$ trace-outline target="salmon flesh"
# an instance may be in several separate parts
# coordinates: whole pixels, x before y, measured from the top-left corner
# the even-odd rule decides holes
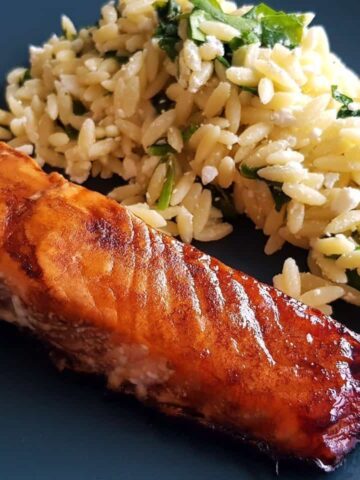
[[[151,228],[113,200],[69,182],[57,173],[45,174],[32,159],[2,143],[0,147],[0,318],[31,331],[51,348],[60,367],[103,375],[112,390],[129,392],[169,414],[190,416],[199,422],[217,429],[229,431],[245,440],[267,448],[275,457],[294,457],[317,463],[323,470],[331,470],[340,464],[360,438],[360,337],[317,310],[309,307],[197,250]]]

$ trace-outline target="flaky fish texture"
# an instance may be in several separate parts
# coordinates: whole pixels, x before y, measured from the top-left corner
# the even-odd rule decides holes
[[[0,143],[0,317],[32,331],[55,351],[60,366],[105,375],[111,389],[132,392],[171,415],[189,415],[201,423],[230,432],[248,441],[267,448],[275,456],[295,457],[314,462],[327,471],[337,467],[360,438],[360,338],[333,320],[205,254],[148,227],[125,208],[101,195],[70,183],[56,173],[47,175],[28,157]]]

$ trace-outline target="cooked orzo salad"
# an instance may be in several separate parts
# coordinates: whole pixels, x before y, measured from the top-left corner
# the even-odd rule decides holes
[[[238,8],[234,3],[221,0],[122,0],[118,5],[108,4],[101,9],[101,17],[96,25],[77,29],[69,18],[62,16],[62,36],[53,35],[42,47],[30,47],[30,68],[17,68],[9,74],[6,95],[9,111],[0,111],[0,139],[33,156],[40,163],[62,168],[73,181],[83,183],[90,176],[119,177],[119,186],[108,195],[128,207],[149,224],[186,242],[218,240],[233,231],[230,221],[238,213],[246,213],[268,237],[265,252],[272,255],[287,242],[309,250],[309,273],[300,273],[293,259],[286,260],[282,274],[274,277],[275,286],[306,303],[331,313],[328,303],[340,298],[360,304],[360,81],[331,51],[323,27],[310,26],[314,14],[287,14],[263,4]]]

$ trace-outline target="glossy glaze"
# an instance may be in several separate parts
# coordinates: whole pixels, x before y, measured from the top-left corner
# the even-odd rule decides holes
[[[317,311],[309,308],[244,274],[230,268],[190,246],[186,246],[147,227],[124,208],[100,195],[69,183],[57,174],[47,176],[26,157],[1,145],[0,153],[0,273],[8,290],[20,300],[25,309],[30,310],[34,328],[39,336],[67,356],[69,366],[106,375],[114,369],[114,351],[117,345],[141,345],[146,348],[152,361],[165,362],[172,374],[147,388],[147,397],[169,413],[194,415],[203,423],[223,428],[262,445],[268,445],[274,454],[299,457],[316,462],[327,470],[336,466],[356,443],[360,429],[360,338]],[[136,381],[127,380],[127,389]]]

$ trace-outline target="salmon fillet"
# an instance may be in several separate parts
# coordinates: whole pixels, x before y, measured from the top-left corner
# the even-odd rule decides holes
[[[169,414],[188,416],[206,425],[233,433],[245,440],[266,448],[276,457],[294,457],[317,463],[323,469],[330,470],[339,465],[360,438],[360,337],[321,313],[187,245],[149,228],[126,209],[106,197],[70,183],[56,173],[47,175],[28,157],[0,143],[0,317],[33,332],[54,351],[60,367],[103,375],[111,389],[132,393]]]

